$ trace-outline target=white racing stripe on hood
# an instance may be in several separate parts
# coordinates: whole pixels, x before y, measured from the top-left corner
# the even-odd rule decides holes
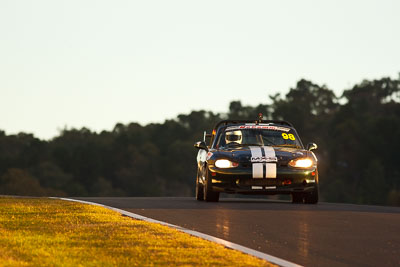
[[[264,178],[263,171],[263,163],[254,163],[253,162],[252,167],[253,178]],[[251,153],[251,157],[254,158],[261,158],[262,156],[262,152],[260,147],[252,147],[250,146]]]
[[[266,163],[265,166],[266,173],[266,177],[264,178],[276,178],[277,167],[276,163]],[[275,151],[273,147],[269,146],[265,146],[263,147],[265,154],[265,156],[266,158],[271,157],[276,157]]]

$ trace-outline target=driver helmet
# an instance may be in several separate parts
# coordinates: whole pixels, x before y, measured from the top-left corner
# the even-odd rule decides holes
[[[226,144],[228,144],[232,142],[237,142],[235,143],[241,144],[242,142],[242,132],[239,130],[235,130],[237,131],[232,131],[226,132],[225,137]]]

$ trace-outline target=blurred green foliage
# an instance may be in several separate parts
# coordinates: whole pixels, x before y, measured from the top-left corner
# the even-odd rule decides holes
[[[204,130],[210,132],[214,124],[221,119],[254,119],[260,111],[269,119],[284,119],[293,123],[305,144],[309,142],[316,142],[320,148],[315,152],[319,160],[320,186],[322,199],[326,201],[366,204],[379,204],[400,205],[400,149],[400,79],[383,78],[378,80],[364,81],[345,91],[339,98],[328,87],[318,85],[306,80],[301,80],[283,96],[279,94],[271,96],[265,101],[270,103],[256,106],[243,106],[239,100],[231,102],[227,113],[218,114],[203,110],[179,115],[176,119],[168,120],[161,124],[150,124],[143,126],[136,123],[131,123],[126,125],[118,123],[112,131],[93,132],[87,128],[77,129],[65,129],[56,137],[48,141],[40,140],[29,134],[7,135],[0,130],[0,194],[42,196],[50,195],[67,196],[193,196],[196,168],[194,143],[202,139]]]

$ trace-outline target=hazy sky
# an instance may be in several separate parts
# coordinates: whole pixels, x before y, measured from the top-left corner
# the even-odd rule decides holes
[[[365,78],[371,79],[386,76],[397,78],[400,71],[400,1],[349,1],[266,1],[188,1],[151,1],[57,0],[40,1],[0,0],[0,128],[9,134],[21,131],[30,132],[41,138],[50,138],[58,134],[58,129],[65,127],[87,127],[93,130],[110,130],[118,122],[126,123],[134,121],[144,124],[172,119],[178,114],[203,109],[226,113],[231,100],[240,100],[245,104],[267,103],[269,94],[286,93],[301,77],[326,85],[338,94]]]

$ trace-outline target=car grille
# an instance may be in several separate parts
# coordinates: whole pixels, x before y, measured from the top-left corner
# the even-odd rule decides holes
[[[238,185],[241,186],[273,186],[280,185],[283,183],[274,179],[240,179]]]
[[[250,168],[252,167],[252,163],[243,163],[242,162],[241,167],[246,168]],[[284,167],[288,165],[287,162],[285,162],[281,161],[283,162],[278,162],[277,165],[278,167],[282,167],[280,166]]]

